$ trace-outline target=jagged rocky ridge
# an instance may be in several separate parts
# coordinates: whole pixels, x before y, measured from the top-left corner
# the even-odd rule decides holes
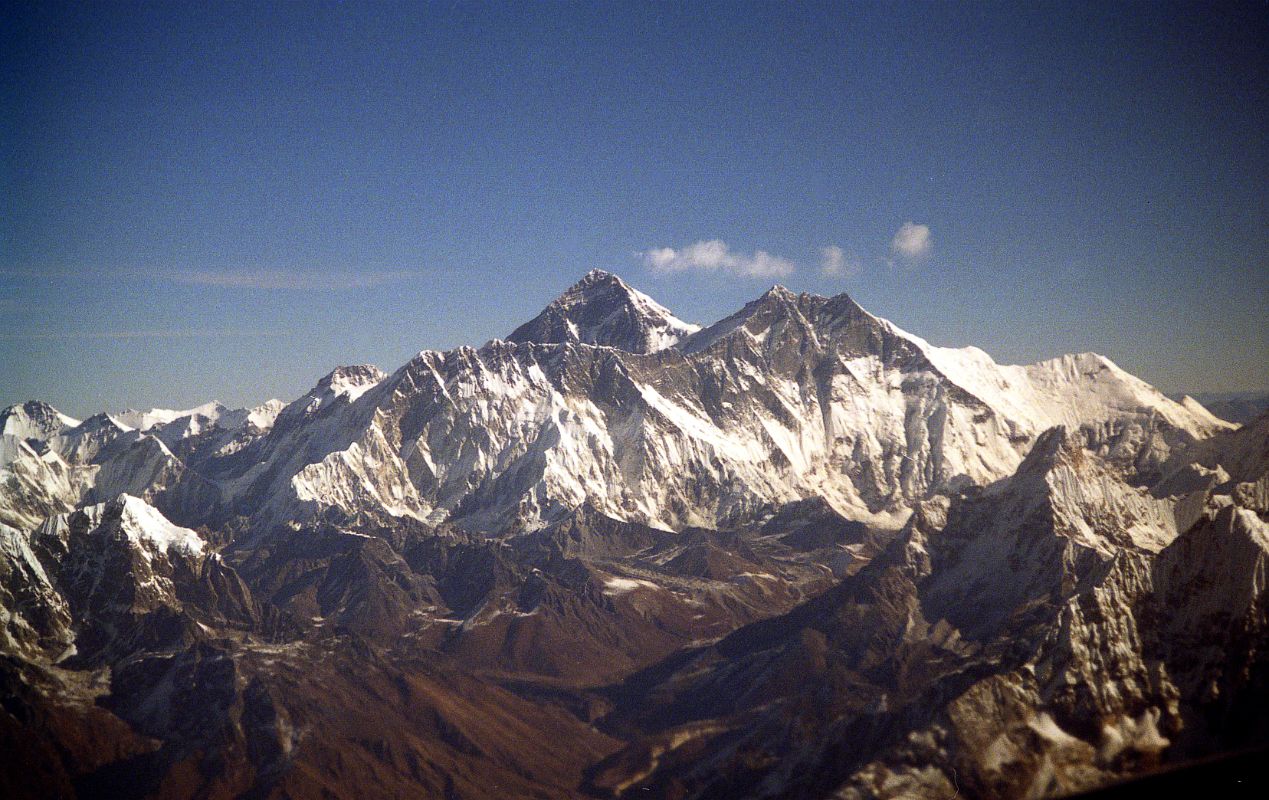
[[[5,700],[0,735],[10,754],[36,766],[0,779],[7,796],[303,796],[350,792],[456,797],[513,796],[1049,796],[1096,786],[1155,766],[1265,742],[1265,584],[1269,417],[1235,429],[1187,398],[1175,403],[1101,356],[1084,353],[1024,367],[998,365],[978,349],[939,349],[840,297],[799,296],[777,286],[732,316],[705,328],[687,324],[616,277],[595,270],[506,340],[444,353],[425,351],[390,375],[371,367],[340,367],[290,405],[101,414],[79,423],[35,401],[0,412],[0,681]]]

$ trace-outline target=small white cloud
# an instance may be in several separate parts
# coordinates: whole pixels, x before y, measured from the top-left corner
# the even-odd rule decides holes
[[[751,255],[731,251],[725,242],[715,239],[699,241],[680,249],[667,247],[650,249],[639,254],[647,268],[654,273],[667,274],[696,270],[701,271],[722,271],[745,277],[760,278],[783,277],[793,272],[795,268],[793,262],[759,249]]]
[[[747,259],[741,258],[741,274],[753,277],[781,277],[791,274],[795,269],[795,265],[789,260],[769,254],[765,251],[760,250],[755,252],[751,258]]]
[[[646,266],[654,272],[664,272],[673,271],[675,262],[678,257],[678,253],[672,248],[667,247],[649,250],[642,253]]]
[[[307,290],[316,289],[348,289],[373,287],[404,279],[411,275],[406,271],[348,271],[331,273],[275,269],[220,269],[216,270],[198,270],[169,273],[165,276],[179,283],[194,285],[230,288]]]
[[[909,259],[918,259],[928,254],[932,247],[930,228],[923,224],[918,224],[908,221],[903,224],[893,237],[892,244],[892,252],[896,255]]]
[[[853,254],[846,253],[840,246],[830,245],[820,249],[820,272],[825,277],[833,277],[852,276],[858,274],[862,265],[858,257]]]

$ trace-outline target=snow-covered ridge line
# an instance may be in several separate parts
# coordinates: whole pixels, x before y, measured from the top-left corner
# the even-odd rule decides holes
[[[189,556],[201,555],[207,545],[195,531],[173,524],[162,513],[140,498],[123,492],[116,498],[52,517],[40,526],[35,536],[51,536],[64,538],[77,517],[82,516],[91,530],[118,520],[118,529],[129,542],[140,546],[138,551],[146,555],[174,552]]]
[[[398,455],[361,466],[357,447],[326,455],[321,488],[305,479],[303,501],[363,497],[378,468],[388,482],[374,491],[388,514],[413,513],[431,519],[459,514],[482,526],[530,520],[587,500],[615,516],[664,528],[722,523],[720,516],[748,512],[722,507],[723,499],[681,500],[700,492],[686,483],[736,480],[759,502],[784,502],[817,495],[841,511],[869,517],[897,512],[899,496],[918,496],[949,481],[985,483],[1012,472],[1034,436],[1054,425],[1093,429],[1106,442],[1137,425],[1145,435],[1157,415],[1188,437],[1202,438],[1220,427],[1170,402],[1100,357],[1080,357],[1027,367],[1000,367],[980,350],[938,349],[862,309],[846,295],[824,298],[776,287],[731,317],[688,337],[663,355],[576,340],[547,328],[544,342],[533,342],[523,325],[513,340],[441,352],[425,351],[380,387],[370,407],[348,408],[360,426],[372,412],[408,425],[367,428],[360,450],[394,448]],[[895,448],[910,455],[902,474],[888,474],[875,486],[842,476],[836,460],[872,462]],[[593,272],[551,305],[535,324],[563,309],[573,315],[585,310],[587,285],[622,286]],[[800,369],[841,372],[844,383],[806,385]],[[724,393],[698,384],[708,374]],[[364,488],[336,488],[347,478]],[[593,301],[603,308],[611,297],[604,293]]]
[[[1133,394],[1148,396],[1149,401],[1165,400],[1217,427],[1233,427],[1188,396],[1176,401],[1115,365],[1110,359],[1092,352],[1064,355],[1025,365],[1000,364],[978,347],[950,348],[937,346],[860,307],[845,293],[830,298],[808,293],[796,294],[779,283],[742,309],[707,327],[684,322],[649,296],[625,283],[619,276],[595,268],[548,306],[542,314],[555,310],[569,311],[594,305],[596,288],[601,292],[606,303],[613,292],[653,319],[667,323],[667,328],[652,339],[655,345],[641,352],[653,352],[675,346],[687,353],[699,351],[749,320],[750,309],[774,298],[795,303],[801,298],[824,302],[844,301],[897,336],[916,344],[948,378],[992,406],[1011,406],[1006,390],[1013,388],[1009,375],[1025,380],[1022,369],[1034,376],[1049,373],[1072,381],[1106,368],[1133,385]],[[236,427],[248,421],[257,428],[267,428],[287,403],[274,399],[254,408],[230,409],[215,400],[183,411],[160,408],[106,412],[105,416],[122,429],[145,431],[187,418],[204,418],[213,422],[223,419]],[[50,427],[68,431],[84,424],[41,401],[31,401],[0,410],[0,434],[45,440],[50,437]],[[338,367],[320,381],[310,395],[346,396],[352,402],[388,376],[372,364]],[[570,319],[567,324],[572,333],[565,341],[572,344],[623,348],[584,336]],[[528,339],[534,320],[522,326],[506,338],[507,342],[565,343],[547,339]],[[1067,422],[1061,413],[1049,413],[1049,426]],[[419,356],[439,351],[422,350]]]
[[[201,417],[211,420],[215,420],[228,409],[217,401],[211,401],[190,409],[178,410],[155,408],[144,410],[134,410],[130,409],[118,412],[108,413],[109,417],[117,424],[126,430],[137,430],[144,431],[156,426],[168,424],[178,419],[190,417]]]
[[[482,346],[423,352],[391,375],[367,365],[336,368],[297,401],[243,413],[210,404],[163,423],[158,411],[132,418],[95,417],[67,431],[52,410],[36,409],[47,448],[81,471],[131,460],[129,470],[109,469],[112,490],[146,494],[147,474],[164,475],[154,493],[198,481],[198,494],[266,523],[336,510],[457,521],[483,529],[538,524],[587,502],[614,518],[667,528],[731,525],[783,503],[819,498],[844,515],[897,526],[915,500],[955,487],[986,484],[1012,473],[1037,436],[1058,424],[1083,436],[1088,445],[1147,470],[1158,468],[1170,451],[1229,427],[1209,414],[1170,399],[1096,354],[1076,354],[1025,366],[1000,365],[979,348],[940,348],[864,310],[846,294],[828,298],[775,287],[730,316],[704,329],[689,325],[609,272],[592,271],[507,339]],[[85,500],[69,490],[53,510]],[[152,434],[163,446],[137,455]],[[129,432],[126,422],[149,427]]]
[[[144,432],[168,426],[183,420],[196,420],[195,431],[217,423],[226,428],[234,428],[249,424],[261,429],[268,428],[285,404],[282,400],[272,399],[256,407],[231,409],[215,400],[189,409],[177,410],[158,408],[102,412],[81,421],[64,414],[43,401],[30,401],[0,410],[0,435],[47,441],[58,436],[71,436],[85,431],[90,426],[96,428],[108,423],[123,432],[135,431]]]

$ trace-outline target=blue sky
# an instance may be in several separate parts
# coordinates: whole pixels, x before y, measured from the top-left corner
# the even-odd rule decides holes
[[[0,406],[38,396],[75,415],[130,406],[187,407],[212,398],[236,405],[297,396],[336,364],[370,362],[392,370],[420,349],[480,343],[509,332],[593,266],[613,270],[687,319],[708,323],[775,284],[825,294],[848,291],[867,308],[940,345],[980,345],[1002,362],[1024,362],[1093,349],[1165,390],[1222,391],[1269,387],[1269,144],[1269,5],[1105,4],[460,4],[5,4],[0,44]]]

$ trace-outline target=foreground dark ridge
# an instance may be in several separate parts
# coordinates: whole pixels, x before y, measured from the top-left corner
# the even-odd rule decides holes
[[[1172,795],[1194,796],[1201,794],[1230,798],[1259,798],[1269,792],[1269,771],[1265,767],[1269,754],[1269,748],[1259,747],[1248,750],[1214,756],[1184,763],[1072,796],[1072,800],[1133,800]]]
[[[39,402],[4,410],[0,457],[0,740],[6,753],[0,788],[7,796],[137,796],[740,797],[1057,796],[1269,739],[1264,713],[1269,416],[1234,430],[1188,399],[1175,403],[1098,355],[1081,354],[1026,367],[999,366],[980,351],[937,348],[840,297],[799,296],[777,286],[729,318],[703,328],[687,324],[616,277],[595,270],[503,343],[422,354],[390,375],[371,367],[338,368],[298,401],[237,412],[212,404],[184,413],[136,412],[71,421]]]

